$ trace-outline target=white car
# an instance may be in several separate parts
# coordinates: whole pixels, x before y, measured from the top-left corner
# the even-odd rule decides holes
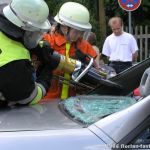
[[[73,97],[63,101],[57,100],[35,105],[0,109],[0,150],[107,150],[124,149],[131,150],[150,149],[150,69],[147,69],[143,75],[140,87],[144,97],[137,102],[135,99],[130,96],[114,96],[110,95],[112,93],[114,94],[113,88],[108,89],[106,87],[104,91],[109,91],[109,95],[105,96],[90,95]],[[122,93],[127,93],[133,89],[135,85],[133,85],[135,80],[137,86],[144,70],[149,64],[150,58],[142,64],[139,64],[140,68],[135,66],[134,68],[115,77],[110,81],[117,81],[125,87]],[[98,87],[95,91],[99,93],[103,87]],[[132,82],[125,82],[126,77]],[[117,93],[120,90],[116,90],[116,93]],[[139,71],[137,76],[137,70]]]
[[[93,96],[78,96],[80,97],[70,98],[66,101],[58,102],[60,101],[52,101],[42,104],[24,107],[20,107],[4,109],[0,109],[0,150],[100,150],[123,149],[131,149],[136,148],[136,150],[141,148],[150,149],[150,95],[138,102],[133,99],[129,97]]]

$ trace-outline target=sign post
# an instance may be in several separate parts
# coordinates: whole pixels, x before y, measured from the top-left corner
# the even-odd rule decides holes
[[[127,11],[128,11],[128,17],[129,29],[129,33],[132,33],[132,30],[131,26],[132,22],[131,15],[131,11],[133,11],[137,9],[140,5],[142,0],[118,0],[118,2],[121,8]]]
[[[133,34],[132,33],[132,24],[131,15],[131,11],[129,11],[128,14],[128,19],[129,29],[129,33]]]

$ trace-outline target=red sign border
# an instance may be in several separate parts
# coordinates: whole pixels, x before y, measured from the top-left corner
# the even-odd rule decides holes
[[[130,10],[128,10],[122,7],[119,1],[119,0],[118,1],[119,5],[123,10],[128,11],[136,11],[134,10],[138,9],[142,2],[142,0],[140,0],[140,2],[137,8]]]

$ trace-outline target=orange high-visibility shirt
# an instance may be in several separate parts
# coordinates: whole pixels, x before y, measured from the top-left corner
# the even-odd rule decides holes
[[[66,42],[67,42],[65,38],[60,34],[56,32],[57,33],[51,34],[53,35],[47,34],[44,35],[44,40],[48,41],[50,44],[51,48],[58,52],[60,54],[65,55],[66,49]],[[62,85],[58,80],[54,79],[51,82],[51,86],[46,96],[45,95],[45,99],[51,99],[60,98],[61,95]],[[79,50],[85,54],[87,54],[92,57],[95,58],[97,55],[95,51],[92,47],[87,41],[83,40],[79,40],[77,43],[77,46]],[[72,59],[75,55],[75,43],[71,43],[69,54],[69,55]],[[69,96],[74,96],[76,94],[74,90],[71,88],[69,88]],[[64,73],[59,71],[53,71],[54,74],[61,75],[63,76]]]

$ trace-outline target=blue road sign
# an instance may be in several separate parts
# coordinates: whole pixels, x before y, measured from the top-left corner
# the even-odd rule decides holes
[[[118,2],[121,8],[127,11],[133,11],[137,9],[140,5],[142,0],[118,0]]]

